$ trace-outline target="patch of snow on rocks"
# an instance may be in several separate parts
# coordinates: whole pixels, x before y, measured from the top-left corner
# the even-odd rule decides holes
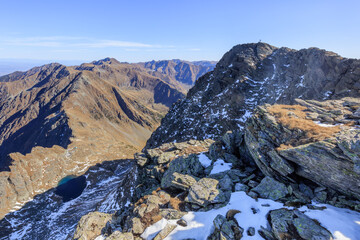
[[[227,163],[223,161],[225,160],[219,159],[214,163],[214,164],[213,168],[210,174],[214,174],[226,171],[231,169],[232,165],[231,163]]]

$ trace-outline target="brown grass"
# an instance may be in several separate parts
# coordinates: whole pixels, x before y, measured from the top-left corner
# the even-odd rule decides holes
[[[320,126],[312,121],[313,120],[306,119],[306,112],[307,108],[303,106],[297,105],[273,105],[268,108],[269,113],[275,117],[277,121],[286,127],[291,130],[301,130],[304,134],[301,139],[296,139],[286,144],[281,145],[278,150],[286,149],[293,146],[290,145],[295,145],[307,143],[316,141],[320,141],[334,136],[334,135],[340,131],[340,126],[328,127],[324,127]]]
[[[170,206],[174,209],[180,211],[180,208],[182,204],[182,202],[179,198],[175,197],[176,198],[171,197],[170,200]]]

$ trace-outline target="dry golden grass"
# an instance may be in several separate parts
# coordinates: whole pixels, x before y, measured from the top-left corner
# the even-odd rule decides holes
[[[163,217],[159,214],[154,216],[151,218],[151,223],[153,224],[161,220],[162,218]]]
[[[175,197],[176,198],[170,198],[170,206],[174,209],[180,211],[180,206],[182,203],[182,202],[179,198]]]
[[[306,118],[306,112],[307,108],[303,106],[297,105],[273,105],[268,108],[269,113],[275,117],[279,123],[291,130],[300,130],[305,134],[299,139],[294,139],[290,142],[286,144],[283,144],[277,149],[280,150],[286,149],[293,146],[290,145],[295,145],[307,143],[316,141],[320,141],[334,136],[334,135],[340,131],[340,126],[326,127],[320,126],[313,121]]]

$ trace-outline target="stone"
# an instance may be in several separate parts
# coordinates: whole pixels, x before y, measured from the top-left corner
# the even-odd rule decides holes
[[[145,230],[143,225],[140,219],[140,218],[135,217],[131,219],[132,226],[132,230],[133,234],[135,234],[139,235],[143,233],[144,231]]]
[[[180,219],[181,218],[186,214],[186,212],[182,212],[174,209],[171,209],[167,208],[169,209],[160,209],[160,215],[164,218],[168,220]]]
[[[254,236],[255,234],[255,228],[253,227],[249,227],[247,230],[247,235],[250,236]]]
[[[248,182],[248,186],[252,188],[256,187],[259,183],[255,181],[251,180]]]
[[[224,216],[220,215],[217,215],[213,222],[215,228],[213,232],[208,238],[210,240],[219,240],[217,239],[225,240],[241,239],[243,233],[243,229],[240,227],[238,225],[235,221],[231,220],[227,220]]]
[[[106,226],[107,222],[111,220],[112,219],[112,215],[110,214],[98,212],[92,212],[82,217],[81,218],[76,228],[76,230],[74,234],[73,239],[80,240],[94,239],[101,234],[101,230]]]
[[[168,223],[155,237],[153,240],[162,240],[166,238],[177,226],[176,224],[172,224]]]
[[[277,239],[290,239],[294,238],[299,239],[321,239],[328,240],[333,239],[331,233],[326,229],[321,226],[316,222],[304,214],[297,210],[290,210],[282,208],[276,210],[270,211],[270,223],[272,227],[272,231]]]
[[[174,186],[172,184],[176,183],[178,181],[172,182],[176,179],[174,178],[179,178],[180,188],[180,189],[185,188],[187,182],[188,184],[193,182],[194,177],[204,176],[204,169],[200,162],[196,154],[192,154],[187,157],[180,157],[173,160],[169,165],[169,167],[165,172],[161,180],[161,184],[162,188],[170,188]],[[185,184],[181,184],[181,178],[183,178]],[[174,173],[178,173],[175,175],[174,177]],[[183,176],[186,175],[188,176]]]
[[[316,193],[315,194],[315,201],[317,201],[321,203],[325,203],[327,198],[327,193],[325,191],[321,191]]]
[[[242,191],[247,192],[249,189],[250,188],[246,185],[241,183],[236,183],[235,186],[235,191]]]
[[[247,195],[256,200],[257,200],[259,196],[256,192],[252,191],[251,191],[247,193]]]
[[[260,197],[275,200],[277,200],[284,197],[288,194],[288,190],[285,184],[279,182],[270,177],[266,176],[268,177],[263,178],[259,185],[258,185],[254,188],[251,190],[259,194]]]
[[[314,194],[311,188],[306,185],[302,183],[299,184],[299,189],[304,195],[310,199],[314,198]]]
[[[226,219],[229,220],[234,220],[234,216],[239,213],[241,213],[241,211],[235,209],[231,209],[227,211],[226,215]]]
[[[120,231],[114,231],[110,236],[105,239],[106,240],[134,240],[134,238],[133,234],[129,232],[125,233],[121,233]]]
[[[209,178],[203,178],[198,181],[198,182],[191,186],[189,193],[185,200],[187,202],[196,204],[202,207],[205,207],[211,204],[226,204],[230,199],[230,193],[228,192],[223,192],[222,190],[218,189],[219,181],[215,179]]]
[[[134,156],[134,158],[139,166],[142,167],[143,167],[147,164],[148,160],[148,159],[144,153],[138,152],[140,153],[135,153]]]
[[[225,175],[219,182],[219,188],[223,191],[232,191],[232,189],[234,184],[231,179],[228,175]]]
[[[177,189],[181,190],[186,191],[194,184],[198,181],[192,176],[175,172],[171,174],[165,174],[161,181],[161,187],[164,189]]]
[[[179,219],[177,222],[177,224],[183,227],[186,227],[187,226],[187,222],[183,219]]]

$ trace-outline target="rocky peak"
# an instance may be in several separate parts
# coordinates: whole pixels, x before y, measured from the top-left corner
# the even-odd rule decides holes
[[[345,59],[334,53],[314,48],[298,50],[286,48],[277,48],[264,43],[237,45],[224,55],[213,71],[206,74],[198,80],[193,88],[189,90],[186,98],[175,104],[163,120],[161,125],[152,135],[148,142],[146,147],[153,147],[165,142],[188,140],[193,137],[200,139],[217,138],[229,130],[243,129],[245,122],[252,114],[255,107],[266,103],[272,104],[279,103],[293,104],[296,98],[303,99],[325,100],[359,96],[360,84],[360,61],[355,59]]]

